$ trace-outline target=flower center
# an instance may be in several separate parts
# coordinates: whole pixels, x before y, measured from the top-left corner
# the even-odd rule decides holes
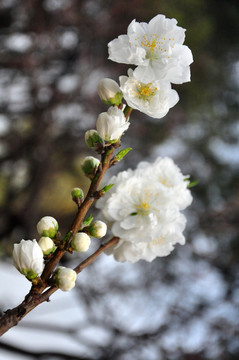
[[[149,214],[150,206],[148,203],[149,202],[143,201],[141,201],[139,205],[136,205],[137,214],[140,215],[144,216]]]
[[[140,44],[146,51],[146,58],[152,60],[159,59],[159,58],[164,52],[165,56],[168,50],[165,47],[165,43],[171,42],[170,43],[170,44],[173,49],[175,39],[173,38],[159,37],[158,35],[154,34],[153,34],[149,36],[146,34],[144,34],[140,43]]]
[[[136,96],[140,99],[150,101],[155,94],[155,93],[158,89],[152,85],[152,83],[145,84],[141,83],[140,83],[138,84],[137,85],[137,92]]]
[[[152,241],[152,245],[164,245],[165,243],[165,239],[162,237],[158,237],[160,238],[156,238]]]

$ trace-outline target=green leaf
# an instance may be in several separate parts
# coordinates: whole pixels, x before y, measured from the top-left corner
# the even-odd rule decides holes
[[[72,233],[70,230],[65,236],[63,240],[65,242],[67,242],[71,236],[72,234]]]
[[[116,161],[119,161],[123,159],[124,157],[125,156],[126,156],[128,152],[132,150],[133,149],[129,147],[129,148],[124,149],[118,152],[115,157]]]
[[[129,214],[131,215],[129,216],[134,216],[139,214],[137,212],[133,212]]]
[[[105,186],[100,190],[100,193],[103,195],[104,194],[111,189],[114,185],[115,184],[110,184]]]
[[[200,181],[197,180],[193,181],[188,184],[187,188],[191,188],[197,185],[199,182]]]
[[[90,225],[93,220],[93,216],[91,214],[83,221],[82,228]]]

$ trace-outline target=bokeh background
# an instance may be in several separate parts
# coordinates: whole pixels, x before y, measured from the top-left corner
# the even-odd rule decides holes
[[[175,86],[181,100],[162,120],[154,120],[136,111],[131,115],[131,125],[123,139],[123,147],[131,146],[133,150],[113,171],[134,167],[141,160],[153,161],[157,156],[170,156],[192,180],[198,180],[199,184],[191,190],[195,201],[186,213],[188,221],[186,233],[187,245],[177,248],[169,257],[156,259],[151,263],[141,261],[133,265],[116,263],[112,258],[103,255],[79,276],[77,287],[69,294],[56,294],[50,304],[44,304],[28,315],[17,328],[10,330],[0,341],[0,359],[12,359],[165,360],[230,360],[239,358],[239,241],[238,237],[239,189],[238,175],[239,163],[239,41],[239,0],[130,0],[118,1],[104,0],[0,0],[0,261],[0,312],[17,305],[24,297],[30,285],[12,266],[11,254],[13,242],[37,237],[36,224],[42,215],[53,215],[60,224],[60,230],[64,235],[71,223],[76,209],[69,194],[73,187],[80,186],[86,190],[89,184],[81,174],[80,163],[84,155],[95,155],[84,144],[84,131],[94,127],[98,114],[107,109],[99,100],[96,89],[98,82],[103,76],[116,79],[127,71],[128,66],[108,61],[107,43],[119,35],[126,33],[128,24],[134,19],[147,22],[158,13],[177,19],[180,26],[187,29],[185,43],[193,50],[192,82]],[[85,257],[73,255],[64,257],[62,265],[75,266]]]

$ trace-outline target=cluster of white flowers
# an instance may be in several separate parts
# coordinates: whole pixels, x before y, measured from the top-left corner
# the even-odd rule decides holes
[[[103,102],[110,106],[107,111],[99,114],[96,124],[96,129],[88,130],[85,135],[85,140],[88,146],[100,153],[105,153],[106,147],[117,148],[121,137],[128,128],[130,124],[128,120],[132,109],[136,109],[154,118],[162,118],[179,100],[177,92],[171,88],[171,83],[179,84],[190,80],[190,70],[189,65],[193,62],[192,54],[189,48],[183,44],[186,30],[178,26],[176,19],[168,19],[163,15],[157,15],[148,23],[139,23],[133,20],[128,27],[127,35],[121,35],[109,43],[109,59],[120,63],[124,63],[136,66],[134,70],[128,68],[128,76],[119,76],[120,87],[114,80],[106,78],[101,80],[98,87],[98,93]],[[135,262],[141,259],[151,261],[158,256],[166,256],[173,250],[176,243],[184,244],[185,240],[183,234],[186,221],[181,211],[191,203],[192,199],[190,192],[187,187],[188,180],[170,158],[159,158],[152,164],[145,162],[139,164],[136,170],[130,170],[120,173],[111,179],[110,183],[114,185],[113,189],[109,186],[98,192],[100,196],[105,195],[99,199],[97,206],[101,211],[101,216],[109,225],[114,236],[119,237],[119,242],[107,252],[114,254],[115,260]],[[58,223],[52,216],[45,216],[37,223],[37,230],[40,236],[39,241],[33,240],[23,240],[18,244],[14,244],[13,258],[15,267],[30,280],[35,280],[44,270],[44,259],[51,257],[59,244]],[[91,243],[91,237],[102,238],[107,233],[107,225],[99,220],[92,222],[91,216],[73,237],[71,243],[66,250],[84,252],[88,250]],[[76,274],[74,270],[62,267],[58,267],[51,278],[61,290],[68,291],[75,286]],[[99,159],[88,155],[83,161],[81,168],[85,175],[92,180],[103,169]],[[79,208],[84,200],[84,194],[81,188],[74,188],[71,193],[73,199]],[[109,164],[111,165],[120,160],[131,148],[127,148],[118,153]],[[123,96],[127,104],[122,103]]]
[[[192,200],[191,194],[187,187],[189,182],[170,158],[159,158],[152,164],[147,162],[143,162],[139,164],[136,170],[130,170],[122,172],[112,178],[109,183],[114,183],[114,186],[103,198],[99,199],[96,206],[101,210],[101,215],[111,229],[113,235],[117,236],[121,239],[116,246],[107,252],[113,254],[116,260],[121,262],[128,261],[133,263],[141,259],[151,261],[158,256],[166,256],[173,250],[176,243],[185,244],[185,239],[183,233],[186,222],[184,215],[180,211],[184,209],[191,204]]]
[[[127,35],[121,35],[108,44],[109,50],[109,58],[115,62],[128,64],[136,66],[135,70],[129,69],[128,76],[120,76],[120,88],[125,99],[129,106],[155,118],[162,118],[177,102],[179,98],[177,92],[171,89],[171,83],[179,84],[190,81],[190,65],[193,61],[191,50],[187,46],[183,45],[185,37],[185,29],[178,26],[176,19],[168,19],[163,15],[157,15],[148,23],[140,23],[133,20],[128,27]]]

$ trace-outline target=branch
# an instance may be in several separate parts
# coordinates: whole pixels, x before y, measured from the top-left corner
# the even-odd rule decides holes
[[[110,166],[110,162],[115,148],[119,147],[120,143],[119,142],[105,148],[101,159],[101,163],[92,181],[85,199],[79,208],[71,227],[67,234],[69,235],[64,243],[62,240],[62,246],[58,247],[51,259],[46,263],[42,276],[37,278],[35,282],[34,282],[30,291],[26,296],[23,302],[18,306],[13,309],[6,311],[4,316],[0,318],[0,336],[14,326],[33,309],[41,303],[45,301],[49,301],[49,297],[59,288],[55,286],[51,286],[48,290],[44,292],[45,289],[49,287],[49,280],[55,268],[64,254],[74,235],[77,233],[81,226],[86,214],[93,203],[96,199],[96,193],[99,185],[105,173]],[[103,245],[93,254],[74,269],[78,273],[91,263],[104,251],[118,242],[119,238],[113,238],[107,243]]]
[[[50,288],[41,294],[34,292],[34,286],[21,304],[14,308],[6,311],[4,316],[1,317],[0,322],[0,336],[6,332],[12,327],[17,325],[19,321],[23,319],[27,314],[40,304],[46,301],[49,301],[49,297],[59,288],[55,286],[51,286]],[[89,265],[103,252],[107,249],[114,245],[119,241],[119,237],[114,237],[106,243],[100,246],[95,252],[82,262],[74,269],[78,275],[81,271]]]

